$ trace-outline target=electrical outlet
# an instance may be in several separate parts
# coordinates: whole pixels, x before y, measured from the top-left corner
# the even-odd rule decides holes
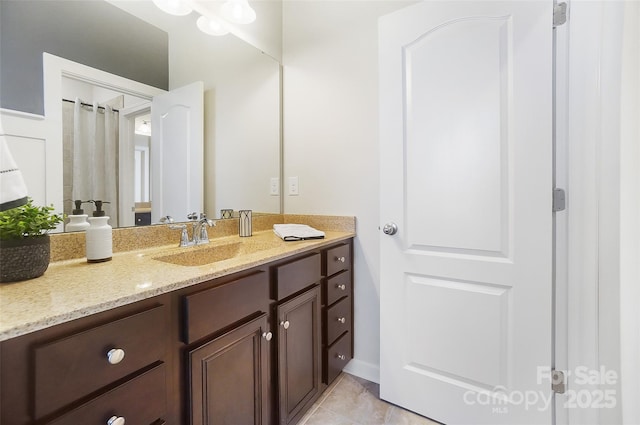
[[[270,194],[271,196],[275,196],[279,195],[279,178],[277,177],[272,177],[270,180]]]
[[[298,177],[289,177],[288,184],[289,182],[288,187],[289,187],[288,192],[290,196],[295,196],[299,195],[299,182]]]

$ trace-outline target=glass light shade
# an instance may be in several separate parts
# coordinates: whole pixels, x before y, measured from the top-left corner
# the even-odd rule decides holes
[[[172,15],[179,16],[184,16],[190,14],[193,10],[186,4],[181,0],[152,0],[155,5],[164,12]]]
[[[137,134],[147,136],[151,136],[151,127],[147,121],[143,121],[141,124],[136,127],[135,132]]]
[[[256,20],[256,11],[249,5],[247,0],[229,0],[223,4],[221,8],[222,15],[231,22],[238,24],[249,24]]]
[[[209,17],[201,16],[197,21],[197,27],[203,32],[209,35],[217,36],[221,36],[225,35],[229,33],[229,31],[221,20]]]

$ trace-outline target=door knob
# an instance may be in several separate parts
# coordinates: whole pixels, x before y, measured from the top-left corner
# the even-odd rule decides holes
[[[270,341],[272,339],[273,335],[271,332],[264,332],[262,335],[262,337],[268,341]]]
[[[280,324],[284,329],[288,329],[290,325],[290,322],[288,321],[281,321]]]
[[[383,230],[382,228],[384,234],[389,235],[393,235],[397,233],[398,229],[397,225],[395,223],[391,222],[384,225]]]

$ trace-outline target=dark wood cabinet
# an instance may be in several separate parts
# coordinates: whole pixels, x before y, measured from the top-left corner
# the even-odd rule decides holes
[[[323,383],[328,385],[335,379],[353,356],[353,261],[353,244],[349,241],[326,249],[323,252],[322,312],[323,320],[322,350],[323,354]]]
[[[184,424],[195,425],[277,425],[296,424],[353,356],[353,291],[352,242],[348,240],[327,247],[304,252],[263,265],[4,341],[0,343],[0,425],[71,424],[104,425],[113,417],[138,425]]]
[[[273,336],[268,329],[267,315],[263,314],[257,318],[210,341],[188,351],[189,391],[191,425],[241,424],[246,425],[268,425],[269,406],[268,378],[269,368],[268,345]]]
[[[46,424],[105,425],[111,417],[124,418],[127,422],[145,425],[160,423],[166,419],[170,389],[167,379],[172,357],[166,350],[169,339],[170,299],[169,295],[161,295],[153,298],[55,326],[2,342],[0,348],[2,359],[0,366],[0,425]]]
[[[317,398],[320,393],[321,356],[320,345],[321,340],[320,305],[320,286],[313,286],[312,288],[290,300],[277,305],[278,337],[278,384],[279,423],[283,425],[296,423]]]

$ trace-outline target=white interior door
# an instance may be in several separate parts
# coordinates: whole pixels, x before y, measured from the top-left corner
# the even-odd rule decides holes
[[[549,369],[552,357],[552,0],[499,2],[421,2],[380,19],[381,225],[394,222],[398,228],[396,235],[381,234],[381,398],[447,424],[551,424],[552,417]]]
[[[170,215],[177,221],[186,221],[190,212],[203,212],[203,82],[197,82],[153,97],[151,109],[152,142],[151,149],[151,186],[152,222],[157,222],[161,217]]]

